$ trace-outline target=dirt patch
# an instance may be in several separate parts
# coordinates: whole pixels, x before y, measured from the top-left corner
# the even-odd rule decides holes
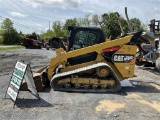
[[[132,99],[138,100],[136,99],[141,99],[143,98],[139,95],[135,93],[131,93],[133,94],[129,94],[125,97],[127,98]]]
[[[153,83],[148,83],[157,89],[160,90],[160,85]]]
[[[119,109],[127,107],[126,106],[126,104],[124,103],[120,103],[116,101],[106,100],[101,100],[103,101],[99,101],[99,105],[97,106],[96,106],[95,110],[97,111],[95,112],[104,111],[108,112],[108,114],[110,114],[116,110]]]
[[[135,100],[135,101],[145,105],[147,105],[151,107],[157,111],[160,112],[160,102],[154,100],[151,102],[148,101],[144,99],[144,98],[137,94],[133,93],[131,95],[130,93],[127,97],[126,95],[126,98],[131,98],[129,99]],[[154,83],[153,85],[155,85]]]
[[[136,101],[142,104],[147,105],[153,108],[157,111],[160,112],[160,102],[156,101],[148,102],[150,101],[142,100],[138,100]]]

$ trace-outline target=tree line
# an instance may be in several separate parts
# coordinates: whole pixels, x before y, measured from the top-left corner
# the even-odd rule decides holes
[[[97,15],[97,14],[91,16],[87,16],[83,18],[75,18],[67,19],[64,24],[60,21],[57,21],[53,22],[52,29],[42,33],[40,36],[45,39],[45,38],[50,37],[66,37],[68,33],[67,33],[68,31],[67,30],[68,26],[76,26],[93,27],[100,27],[103,31],[106,38],[109,38],[111,36],[117,37],[121,34],[121,30],[119,25],[117,16],[118,16],[121,24],[122,24],[122,28],[125,33],[131,32],[129,30],[127,21],[121,16],[120,16],[118,12],[112,12],[110,13],[105,13],[101,15]],[[147,31],[147,29],[146,25],[141,22],[140,19],[136,18],[131,18],[130,21],[132,28],[133,31],[141,31],[139,30]]]
[[[38,35],[43,39],[48,39],[54,37],[67,37],[68,33],[68,26],[74,26],[93,27],[98,27],[102,29],[106,38],[108,38],[112,36],[116,37],[120,36],[121,32],[120,26],[119,25],[117,15],[119,18],[119,20],[122,25],[122,28],[125,33],[126,33],[130,32],[128,27],[127,22],[122,16],[120,16],[118,12],[112,12],[110,13],[105,13],[101,15],[93,14],[95,15],[88,15],[82,18],[74,18],[68,19],[64,22],[58,21],[53,22],[51,29],[43,32],[40,34]],[[13,26],[14,23],[8,18],[7,18],[1,23],[0,30],[0,44],[17,44],[21,43],[23,39],[26,35],[25,35],[21,32],[18,33],[14,27]],[[146,31],[147,29],[146,25],[145,25],[137,18],[131,18],[130,21],[133,31],[139,31],[141,30]],[[38,34],[34,32],[34,34]]]
[[[19,32],[19,34],[13,26],[13,22],[8,18],[6,18],[6,20],[5,18],[1,24],[0,29],[0,44],[8,44],[9,45],[20,44],[24,36],[22,32]]]

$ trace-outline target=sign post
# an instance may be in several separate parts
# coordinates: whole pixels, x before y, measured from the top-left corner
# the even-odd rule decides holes
[[[28,86],[28,88],[32,93],[34,95],[38,98],[39,98],[38,91],[37,93],[36,87],[34,82],[33,77],[30,66],[29,64],[26,64],[22,62],[17,61],[11,77],[11,79],[9,83],[8,88],[6,92],[5,97],[6,99],[6,93],[14,102],[14,106],[19,93],[20,87],[22,83],[23,79],[25,79]]]

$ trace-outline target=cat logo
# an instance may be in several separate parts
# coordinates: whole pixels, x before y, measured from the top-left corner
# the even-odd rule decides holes
[[[134,55],[120,54],[114,54],[112,58],[112,61],[115,62],[132,62],[130,61],[134,59]]]

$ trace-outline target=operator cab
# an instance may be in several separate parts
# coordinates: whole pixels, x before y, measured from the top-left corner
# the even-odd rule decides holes
[[[69,42],[68,51],[77,49],[90,46],[104,42],[105,42],[105,39],[103,31],[99,28],[93,27],[83,27],[73,26],[69,26],[68,29],[70,35],[69,36]]]
[[[69,35],[69,40],[68,51],[70,51],[83,48],[97,44],[104,42],[105,42],[105,39],[103,31],[99,28],[93,27],[82,27],[74,26],[70,26],[68,27]],[[93,51],[93,52],[86,54],[71,58],[68,59],[69,64],[72,65],[79,64],[87,62],[96,60],[97,56],[97,53]]]

